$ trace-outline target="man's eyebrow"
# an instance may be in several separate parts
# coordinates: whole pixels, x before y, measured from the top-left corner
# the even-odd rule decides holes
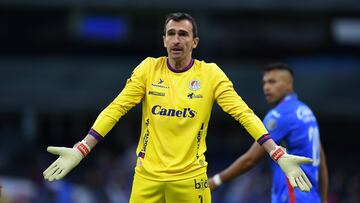
[[[179,33],[190,33],[186,30],[179,30]]]

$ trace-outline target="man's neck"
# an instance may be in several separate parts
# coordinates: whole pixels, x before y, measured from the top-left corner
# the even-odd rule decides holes
[[[169,58],[167,59],[167,63],[170,69],[176,72],[182,72],[188,70],[193,64],[193,59],[191,58],[185,60],[177,61],[173,60]]]

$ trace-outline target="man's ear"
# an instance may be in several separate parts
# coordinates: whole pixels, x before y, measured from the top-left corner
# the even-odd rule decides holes
[[[193,48],[196,48],[199,43],[199,37],[195,37],[193,40],[194,44],[193,42]]]
[[[163,36],[163,45],[166,49],[167,48],[166,45],[165,40],[166,36],[164,34]]]

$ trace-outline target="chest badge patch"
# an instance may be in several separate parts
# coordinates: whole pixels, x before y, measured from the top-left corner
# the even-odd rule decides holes
[[[271,118],[271,120],[270,118],[266,124],[266,126],[269,131],[274,130],[277,126],[277,120],[273,118]]]
[[[189,89],[193,91],[200,89],[200,81],[196,79],[192,80],[189,82]]]

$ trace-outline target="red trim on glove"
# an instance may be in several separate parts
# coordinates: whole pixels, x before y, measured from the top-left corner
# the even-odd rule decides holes
[[[88,156],[87,155],[88,153],[89,155],[90,151],[89,147],[85,145],[86,144],[80,142],[79,145],[76,146],[77,149],[81,152],[84,157]]]
[[[285,151],[283,149],[279,148],[278,148],[272,153],[271,158],[275,161],[276,161],[280,158],[285,154]]]

